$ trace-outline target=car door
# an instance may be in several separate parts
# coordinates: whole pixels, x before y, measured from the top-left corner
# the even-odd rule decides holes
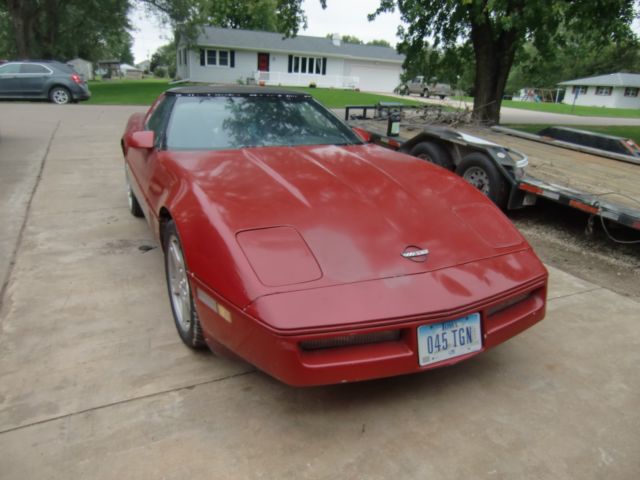
[[[48,67],[40,64],[30,63],[24,63],[20,65],[20,72],[18,78],[19,82],[18,87],[18,94],[22,97],[46,97],[48,93],[45,88],[48,80],[54,72]]]
[[[175,97],[171,96],[159,99],[153,107],[146,119],[144,129],[153,131],[155,135],[155,146],[151,149],[129,148],[127,156],[133,178],[130,178],[132,188],[138,199],[147,219],[150,223],[154,222],[157,214],[155,206],[161,188],[152,181],[154,172],[157,168],[159,150],[164,146],[164,134]]]
[[[0,66],[0,96],[7,97],[17,96],[18,83],[18,79],[20,68],[20,63],[8,63]]]

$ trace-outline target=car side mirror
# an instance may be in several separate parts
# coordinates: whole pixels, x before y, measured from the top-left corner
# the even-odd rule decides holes
[[[369,133],[365,130],[358,127],[353,127],[352,130],[360,139],[367,143],[371,143],[371,137]]]
[[[130,136],[129,143],[130,147],[145,149],[150,149],[154,148],[155,144],[155,135],[154,131],[146,130],[148,131],[139,131],[135,132]]]

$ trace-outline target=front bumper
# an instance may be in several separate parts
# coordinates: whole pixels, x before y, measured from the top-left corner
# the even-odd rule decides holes
[[[417,308],[422,309],[409,315],[393,316],[385,312],[381,318],[374,314],[384,309],[378,301],[383,294],[367,283],[336,287],[346,292],[346,301],[357,307],[351,310],[350,316],[373,307],[363,322],[340,323],[318,327],[301,321],[302,328],[287,330],[274,327],[260,320],[259,312],[268,312],[267,303],[277,303],[279,295],[264,297],[263,305],[258,301],[241,311],[226,303],[194,278],[194,288],[205,295],[196,295],[196,307],[208,342],[212,345],[219,343],[265,372],[290,385],[307,386],[351,382],[407,374],[454,364],[483,352],[509,339],[541,320],[545,314],[547,286],[547,272],[531,252],[514,254],[456,267],[459,278],[468,277],[467,288],[462,286],[456,294],[449,284],[449,294],[445,300],[441,294],[431,297],[426,293],[442,282],[442,271],[412,276],[410,284],[424,295],[416,301],[389,307],[402,315]],[[475,312],[481,313],[482,348],[475,352],[421,367],[418,358],[417,328],[421,325],[457,319]],[[332,307],[347,308],[340,298],[332,302],[325,291],[304,290],[290,297],[287,306],[296,315],[302,315],[303,311],[296,311],[297,295],[307,312],[307,319],[319,311],[328,316],[336,315]],[[391,341],[311,350],[303,348],[302,344],[322,339],[383,332],[399,330],[399,336]],[[515,257],[526,257],[526,253],[540,265],[527,271],[513,270]],[[203,303],[200,298],[213,297],[230,315],[221,316],[209,302]],[[375,281],[377,287],[389,290],[390,298],[397,295],[392,281]],[[469,273],[474,273],[485,287],[483,292],[474,292]],[[502,282],[491,282],[489,271],[503,271]],[[431,304],[433,309],[426,309],[424,304]],[[510,264],[512,271],[503,270]],[[510,306],[511,299],[519,300]]]

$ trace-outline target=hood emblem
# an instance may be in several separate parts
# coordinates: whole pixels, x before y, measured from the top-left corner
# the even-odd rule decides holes
[[[403,257],[415,262],[425,262],[429,254],[429,249],[423,249],[413,245],[409,245],[411,246],[407,246],[401,254]]]

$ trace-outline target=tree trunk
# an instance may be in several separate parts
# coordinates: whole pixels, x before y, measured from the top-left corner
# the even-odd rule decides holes
[[[30,43],[31,43],[29,38],[30,32],[29,26],[31,22],[28,20],[27,9],[25,4],[25,0],[7,0],[7,10],[11,19],[13,29],[17,58],[27,58],[31,56]]]
[[[517,46],[518,33],[514,30],[503,30],[497,35],[494,30],[500,30],[492,24],[491,20],[487,14],[484,19],[473,21],[471,27],[471,39],[473,44],[476,62],[475,69],[475,86],[474,109],[473,113],[474,119],[484,124],[491,125],[499,123],[501,103],[509,73],[513,63]],[[517,9],[522,6],[515,1],[513,7]]]
[[[46,59],[52,59],[56,57],[57,47],[58,31],[60,23],[60,16],[63,6],[56,0],[46,0],[44,8],[46,12],[45,22],[42,26],[42,30],[39,41],[41,47],[42,57]]]

